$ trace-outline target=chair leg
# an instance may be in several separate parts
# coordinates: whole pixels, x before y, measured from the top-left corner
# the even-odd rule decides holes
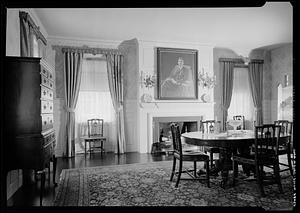
[[[48,183],[50,187],[50,171],[51,173],[50,167],[50,163],[49,161],[48,170]]]
[[[213,167],[213,152],[210,152],[210,162],[211,160],[210,164],[212,165],[210,165],[212,169]]]
[[[206,163],[207,164],[206,169],[206,175],[207,183],[207,187],[210,187],[210,169],[209,160],[207,160]]]
[[[274,169],[275,181],[277,182],[280,193],[284,193],[283,192],[281,181],[280,172],[279,166],[279,162],[278,162],[274,164],[273,169]]]
[[[290,173],[293,177],[293,170],[291,158],[291,155],[290,148],[287,154],[287,155],[288,162]]]
[[[85,145],[84,148],[84,154],[86,158],[86,140],[84,140]]]
[[[53,178],[52,182],[53,180],[53,185],[56,186],[57,186],[57,183],[55,181],[56,171],[57,159],[54,154],[52,158],[53,158]]]
[[[37,170],[34,170],[34,178],[36,183],[38,180],[37,178],[38,172]]]
[[[91,158],[92,146],[93,142],[92,140],[89,144],[89,148],[90,156]]]
[[[173,164],[172,171],[170,179],[171,182],[173,179],[173,177],[175,173],[176,163],[176,159],[174,156],[173,160]]]
[[[196,161],[194,161],[194,176],[196,179],[197,175],[197,168]]]
[[[179,183],[182,171],[182,166],[183,162],[180,158],[179,163],[179,168],[177,180],[175,187],[177,188]]]
[[[265,195],[263,187],[262,172],[260,171],[261,169],[260,170],[259,165],[256,165],[256,175],[257,181],[260,191],[262,197],[265,197]]]
[[[38,171],[38,173],[41,177],[41,181],[40,194],[40,206],[42,206],[43,194],[44,194],[45,182],[45,170],[41,170],[43,171]]]
[[[232,184],[232,186],[235,186],[235,177],[238,177],[236,176],[237,172],[236,169],[237,171],[236,165],[237,163],[233,160],[232,159],[232,163],[233,167],[232,165],[233,169]]]

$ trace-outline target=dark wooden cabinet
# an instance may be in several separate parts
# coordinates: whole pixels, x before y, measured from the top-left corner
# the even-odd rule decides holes
[[[20,169],[31,169],[41,176],[41,203],[45,180],[45,170],[47,167],[50,171],[50,162],[53,161],[53,182],[55,185],[55,178],[56,160],[54,152],[55,144],[55,132],[53,128],[54,121],[53,118],[53,108],[54,82],[53,69],[45,61],[40,58],[26,57],[5,57],[3,74],[4,78],[4,88],[3,92],[4,98],[4,139],[3,143],[4,153],[4,166],[6,173],[11,170]]]

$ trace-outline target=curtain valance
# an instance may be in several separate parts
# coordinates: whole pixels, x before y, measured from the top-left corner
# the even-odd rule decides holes
[[[249,63],[256,63],[263,64],[264,62],[264,60],[258,59],[251,59]]]
[[[99,48],[92,48],[84,46],[82,47],[63,46],[62,46],[62,52],[72,52],[83,53],[87,53],[95,55],[97,54],[101,54],[108,55],[106,54],[113,55],[123,55],[123,53],[119,50],[115,49]]]
[[[32,26],[35,36],[36,34],[37,39],[39,39],[46,45],[47,45],[47,41],[45,37],[42,34],[39,29],[39,26],[36,25],[28,13],[23,11],[20,11],[19,14],[20,19],[22,19],[30,25]]]
[[[232,62],[236,64],[243,64],[245,63],[244,59],[240,58],[219,58],[219,62]],[[263,64],[264,62],[264,60],[260,59],[250,59],[249,63],[256,63]]]
[[[244,64],[244,60],[240,58],[219,58],[219,62],[227,62],[240,63]]]

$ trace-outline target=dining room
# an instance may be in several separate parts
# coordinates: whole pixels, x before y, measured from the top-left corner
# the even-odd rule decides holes
[[[93,207],[105,208],[118,207],[172,207],[229,208],[247,210],[292,210],[296,207],[295,191],[296,171],[296,146],[294,142],[294,104],[295,100],[294,75],[293,18],[294,6],[289,2],[267,2],[253,7],[180,7],[69,8],[16,8],[9,4],[5,11],[6,40],[5,59],[5,69],[12,70],[17,69],[14,64],[21,64],[15,73],[25,73],[29,59],[39,64],[37,82],[38,94],[36,119],[43,119],[31,126],[40,127],[37,132],[23,130],[32,123],[26,110],[18,110],[34,101],[22,96],[22,83],[11,90],[9,80],[3,90],[14,95],[6,98],[6,123],[4,139],[13,141],[19,147],[16,152],[13,145],[4,145],[2,180],[1,207],[6,208],[39,206],[54,209],[83,206],[88,211]],[[22,140],[37,142],[23,147]],[[13,79],[7,71],[2,79]],[[9,106],[19,104],[14,112]],[[39,140],[25,139],[31,135]],[[99,127],[101,133],[95,133]],[[33,85],[26,86],[33,89]]]

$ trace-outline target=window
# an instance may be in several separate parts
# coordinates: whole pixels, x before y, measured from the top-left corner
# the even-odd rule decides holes
[[[234,68],[234,73],[233,86],[232,97],[229,109],[228,110],[228,119],[232,119],[234,115],[244,115],[245,119],[245,128],[248,129],[252,129],[253,127],[254,113],[254,108],[251,91],[250,90],[248,68],[242,67],[244,68],[236,67],[238,68]]]
[[[77,138],[76,138],[78,146],[76,146],[76,152],[80,152],[83,150],[84,146],[81,145],[80,138],[83,135],[87,135],[87,120],[93,118],[100,118],[104,119],[104,136],[109,137],[113,137],[114,133],[112,131],[114,125],[115,119],[115,113],[112,102],[109,87],[107,72],[107,67],[106,60],[102,58],[99,55],[95,56],[86,54],[83,59],[81,84],[76,107],[75,111],[76,133]]]

